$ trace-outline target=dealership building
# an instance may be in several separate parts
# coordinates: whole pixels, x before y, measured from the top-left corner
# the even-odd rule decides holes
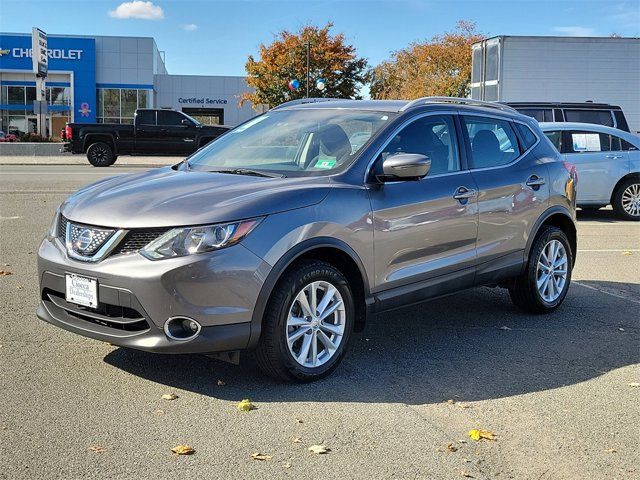
[[[244,77],[217,76],[173,75],[167,72],[163,53],[158,48],[153,38],[128,37],[48,35],[49,72],[46,79],[47,127],[52,136],[61,130],[66,122],[133,123],[135,108],[170,108],[185,112],[205,124],[237,125],[257,114],[249,103],[239,106],[239,96],[249,89]],[[36,92],[31,53],[31,34],[0,33],[0,130],[13,133],[35,132],[37,120],[33,108]]]

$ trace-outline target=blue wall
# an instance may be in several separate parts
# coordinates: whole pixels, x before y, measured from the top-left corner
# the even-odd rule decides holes
[[[49,72],[73,72],[73,108],[75,122],[96,122],[96,75],[95,40],[91,38],[48,37],[49,59]],[[9,35],[0,34],[0,70],[16,70],[32,72],[32,60],[30,55],[31,43],[31,36]],[[7,85],[15,85],[24,84],[25,82],[2,81]]]

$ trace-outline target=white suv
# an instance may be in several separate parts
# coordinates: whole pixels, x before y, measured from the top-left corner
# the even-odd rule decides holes
[[[632,220],[640,220],[640,137],[621,130],[599,125],[580,123],[540,123],[542,130],[568,162],[574,164],[578,173],[577,205],[584,209],[596,209],[610,204],[621,217]]]

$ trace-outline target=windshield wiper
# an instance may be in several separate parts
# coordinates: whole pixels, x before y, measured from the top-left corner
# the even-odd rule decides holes
[[[208,172],[213,173],[220,173],[231,174],[252,176],[272,178],[283,178],[286,176],[282,174],[268,173],[249,169],[239,168],[234,169],[222,170],[208,170]]]

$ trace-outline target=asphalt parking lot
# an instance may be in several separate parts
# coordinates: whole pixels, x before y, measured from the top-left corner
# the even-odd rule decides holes
[[[250,365],[234,366],[201,356],[162,356],[122,349],[63,331],[35,318],[38,295],[35,253],[58,204],[73,190],[100,177],[137,170],[120,166],[104,169],[80,166],[0,166],[0,269],[13,274],[0,276],[0,386],[2,394],[0,413],[0,479],[205,478],[453,478],[582,479],[640,478],[640,366],[640,223],[618,221],[609,210],[580,216],[578,257],[572,285],[564,305],[552,316],[530,316],[516,310],[503,290],[483,288],[373,318],[363,333],[353,336],[350,354],[331,378],[309,385],[282,385],[257,374]],[[498,440],[472,441],[466,433],[474,428],[491,430]],[[197,450],[193,456],[176,456],[169,449],[185,443]],[[235,404],[248,397],[258,408],[248,413],[238,411]],[[327,445],[331,452],[317,456],[306,449],[313,444]],[[264,462],[250,458],[253,452],[273,456]],[[173,401],[160,398],[169,392],[179,396]]]

